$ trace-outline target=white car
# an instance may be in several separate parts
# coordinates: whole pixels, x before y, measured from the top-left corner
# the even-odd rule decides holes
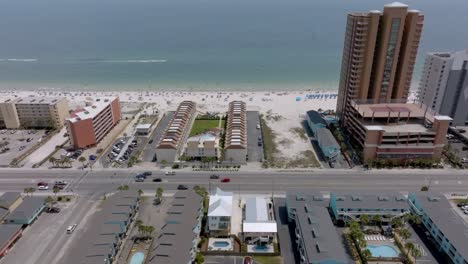
[[[66,231],[67,234],[70,234],[76,229],[77,225],[78,224],[74,224],[69,226],[68,227]]]
[[[48,190],[49,188],[49,186],[47,185],[40,185],[42,186],[38,186],[38,190]]]
[[[461,161],[463,163],[468,163],[468,158],[462,158]]]
[[[259,129],[260,129],[260,124],[257,124],[256,128]]]
[[[175,175],[176,174],[175,171],[171,171],[173,170],[169,171],[167,171],[166,170],[165,175]]]

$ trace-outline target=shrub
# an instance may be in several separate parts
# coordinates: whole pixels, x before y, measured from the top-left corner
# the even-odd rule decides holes
[[[178,164],[173,164],[172,167],[172,169],[179,169],[180,167],[180,165]]]
[[[62,199],[62,196],[58,196],[57,199],[57,201],[60,201],[58,202],[62,201],[63,197]]]

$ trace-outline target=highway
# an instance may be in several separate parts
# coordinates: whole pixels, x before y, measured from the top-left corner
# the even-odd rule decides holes
[[[17,170],[0,170],[0,192],[7,191],[22,191],[27,187],[35,187],[39,181],[45,181],[52,184],[54,180],[62,179],[66,180],[71,183],[66,187],[65,192],[75,192],[81,195],[97,197],[115,190],[119,185],[127,184],[132,188],[141,189],[146,192],[152,192],[161,185],[166,191],[175,191],[180,183],[191,187],[195,185],[214,188],[218,186],[225,190],[246,193],[274,193],[283,194],[289,190],[302,190],[311,189],[323,192],[337,190],[392,190],[405,192],[418,190],[424,185],[430,185],[432,191],[449,192],[468,191],[468,172],[459,170],[374,170],[368,171],[346,170],[318,170],[310,172],[277,172],[273,171],[255,172],[219,172],[220,178],[227,177],[232,181],[228,183],[222,183],[218,180],[209,180],[210,172],[200,172],[178,171],[176,175],[166,177],[162,171],[153,171],[153,175],[144,182],[138,183],[134,181],[133,176],[142,171],[129,169],[121,170],[85,171],[61,170]],[[161,178],[163,182],[152,182],[152,178]],[[47,193],[52,191],[36,191],[36,193]]]

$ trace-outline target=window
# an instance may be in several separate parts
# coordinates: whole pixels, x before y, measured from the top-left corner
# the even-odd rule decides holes
[[[388,85],[389,85],[391,72],[393,61],[397,39],[399,29],[400,25],[400,19],[396,18],[395,17],[392,21],[390,33],[390,37],[386,53],[386,58],[385,60],[383,76],[381,88],[381,99],[385,99],[386,95],[387,95]]]

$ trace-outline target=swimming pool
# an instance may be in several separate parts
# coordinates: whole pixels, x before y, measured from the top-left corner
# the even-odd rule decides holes
[[[398,257],[398,253],[393,247],[386,245],[375,246],[373,245],[368,245],[366,248],[370,250],[372,257]]]
[[[132,256],[130,261],[129,264],[142,264],[144,260],[145,254],[142,252],[135,252]]]
[[[213,246],[218,247],[222,247],[222,248],[230,246],[230,243],[226,241],[215,241],[214,243],[213,241]]]

